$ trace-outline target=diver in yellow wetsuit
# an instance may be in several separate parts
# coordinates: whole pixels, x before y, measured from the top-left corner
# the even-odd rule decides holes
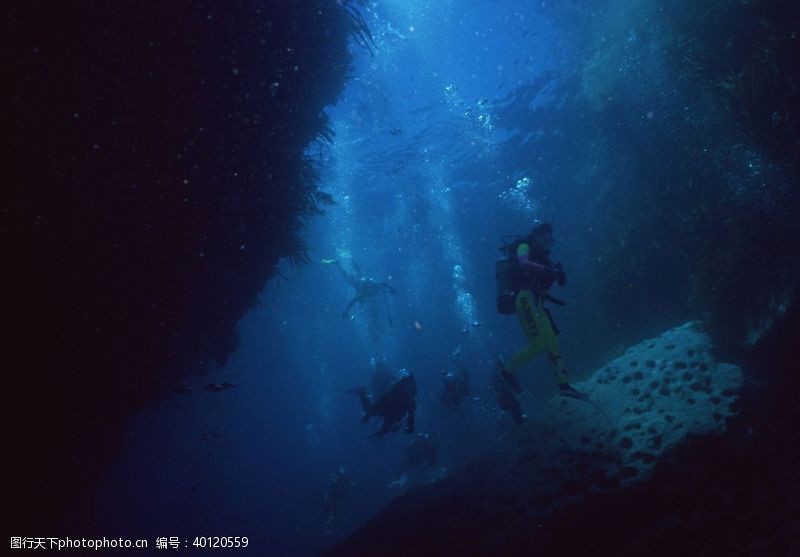
[[[528,236],[516,244],[516,255],[519,268],[519,290],[515,298],[515,310],[528,344],[518,351],[506,365],[498,359],[498,371],[514,394],[522,393],[522,389],[514,376],[515,371],[541,353],[546,352],[562,395],[584,400],[588,398],[569,384],[565,365],[560,352],[556,336],[558,332],[548,311],[544,306],[545,301],[564,304],[548,295],[548,291],[555,281],[562,286],[566,283],[566,275],[560,263],[552,264],[549,255],[553,243],[552,224],[542,223],[534,227]]]

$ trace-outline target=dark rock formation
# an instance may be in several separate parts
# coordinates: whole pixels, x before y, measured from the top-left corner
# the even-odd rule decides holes
[[[796,427],[800,412],[793,394],[799,392],[795,363],[786,359],[786,340],[800,328],[796,312],[768,335],[769,350],[758,355],[759,364],[766,365],[775,373],[777,389],[767,389],[753,384],[746,390],[741,413],[730,421],[725,435],[694,435],[662,454],[647,481],[635,481],[640,472],[622,467],[613,478],[600,473],[604,459],[610,458],[608,468],[615,469],[616,455],[605,439],[589,438],[558,455],[558,460],[542,466],[541,455],[530,449],[526,453],[497,455],[456,471],[437,483],[414,488],[382,510],[350,538],[326,552],[328,556],[395,555],[623,555],[794,555],[800,551],[800,471],[796,466],[800,436]]]
[[[282,257],[303,258],[300,223],[328,199],[315,188],[313,170],[302,154],[309,143],[329,135],[322,109],[335,100],[345,81],[349,62],[347,38],[366,32],[347,5],[330,0],[215,3],[78,2],[14,2],[4,6],[3,54],[7,101],[3,103],[8,168],[2,194],[4,304],[11,413],[11,441],[7,450],[15,520],[28,525],[27,517],[54,514],[91,479],[113,448],[118,421],[133,408],[174,388],[181,376],[223,360],[236,347],[235,323],[248,309]]]

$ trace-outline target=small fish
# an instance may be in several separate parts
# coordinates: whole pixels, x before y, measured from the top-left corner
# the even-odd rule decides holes
[[[225,382],[223,383],[215,383],[209,384],[204,387],[205,390],[211,392],[218,392],[226,390],[232,388],[236,386],[233,382]]]

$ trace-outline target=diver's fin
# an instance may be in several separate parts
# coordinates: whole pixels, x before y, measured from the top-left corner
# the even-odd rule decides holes
[[[568,384],[560,385],[560,395],[562,396],[579,400],[595,408],[598,412],[602,414],[605,419],[608,423],[612,430],[616,430],[616,425],[601,406],[596,402],[590,398],[588,394],[577,390]]]
[[[500,360],[498,360],[497,365],[498,371],[501,377],[513,394],[518,395],[522,394],[523,390],[521,386],[517,381],[513,374],[507,371]]]
[[[508,372],[501,357],[498,357],[495,362],[496,368],[501,378],[514,395],[522,395],[523,389],[514,376],[513,373]]]
[[[589,403],[591,403],[588,394],[577,390],[568,383],[564,383],[559,385],[560,391],[560,395],[578,400]]]

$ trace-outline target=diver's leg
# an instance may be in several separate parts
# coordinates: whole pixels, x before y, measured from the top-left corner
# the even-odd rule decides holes
[[[346,307],[342,315],[342,319],[347,319],[353,306],[358,300],[358,296],[355,296],[349,303]]]
[[[544,308],[540,300],[533,315],[542,339],[544,347],[548,354],[548,360],[551,366],[556,380],[559,386],[568,384],[568,378],[566,369],[563,358],[561,355],[554,327],[548,312]]]
[[[335,265],[338,269],[340,273],[349,285],[356,290],[358,289],[359,283],[358,277],[347,272],[340,261],[336,261]]]
[[[515,302],[516,313],[524,334],[529,344],[539,342],[541,337],[535,317],[537,306],[536,297],[531,290],[521,290],[517,295]]]
[[[530,290],[523,290],[518,293],[516,300],[516,312],[528,344],[517,352],[511,360],[504,366],[506,371],[512,374],[531,359],[543,351],[545,347],[542,337],[538,329],[535,317],[535,302],[533,294]]]
[[[548,359],[553,370],[554,375],[562,395],[581,400],[588,401],[588,395],[575,389],[569,382],[567,371],[562,357],[560,353],[558,342],[556,337],[557,333],[549,313],[542,307],[542,311],[537,314],[537,321],[544,340],[545,347],[548,353]]]
[[[547,307],[544,307],[544,310],[550,322],[550,324],[556,336],[560,335],[560,331],[557,326],[553,318],[551,313]]]
[[[355,273],[354,276],[354,280],[359,281],[360,281],[360,279],[364,277],[363,273],[361,269],[355,261],[356,260],[352,260],[351,263]]]
[[[526,345],[516,353],[508,363],[504,364],[504,369],[509,373],[513,374],[521,367],[537,355],[542,351],[541,347],[534,345]]]

